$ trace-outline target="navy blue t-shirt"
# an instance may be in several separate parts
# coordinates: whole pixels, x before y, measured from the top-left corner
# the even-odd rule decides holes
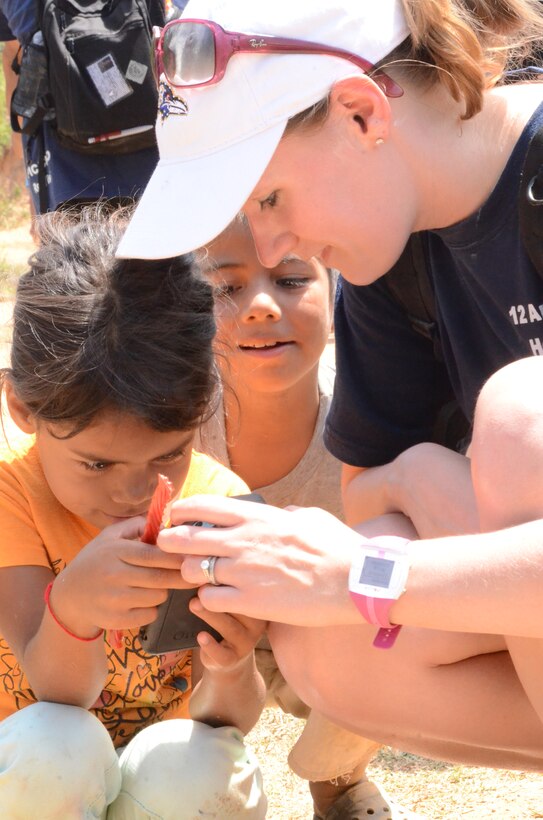
[[[23,45],[29,42],[37,28],[37,9],[36,0],[0,0],[0,40],[5,41],[16,39]]]
[[[428,265],[435,291],[437,324],[445,365],[436,361],[432,343],[414,331],[402,307],[394,301],[383,279],[364,287],[341,282],[335,313],[337,372],[333,399],[325,430],[325,444],[336,457],[352,466],[369,467],[389,462],[408,447],[431,438],[437,412],[448,395],[447,379],[467,418],[471,420],[479,390],[490,375],[504,365],[527,356],[543,354],[543,281],[525,251],[519,229],[518,193],[522,168],[531,136],[543,126],[543,103],[535,112],[520,137],[499,180],[485,204],[475,214],[448,228],[423,233]]]
[[[4,42],[9,41],[15,39],[15,38],[9,26],[6,18],[0,9],[0,42]]]
[[[45,160],[45,174],[47,189],[47,205],[49,210],[55,210],[60,204],[74,200],[93,200],[103,197],[137,197],[141,195],[158,162],[158,149],[153,147],[126,154],[108,155],[83,154],[64,147],[58,142],[53,128],[46,121],[42,126]],[[0,0],[0,12],[3,16],[7,31],[11,30],[13,37],[25,45],[30,41],[38,26],[38,0]],[[34,136],[23,138],[28,185],[36,211],[39,212],[38,164],[41,151],[40,140]]]

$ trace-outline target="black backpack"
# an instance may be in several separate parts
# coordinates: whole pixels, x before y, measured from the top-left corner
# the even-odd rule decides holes
[[[30,134],[35,133],[44,119],[50,120],[60,143],[82,153],[115,154],[133,152],[156,144],[154,130],[157,107],[157,92],[152,63],[152,26],[165,24],[162,0],[39,0],[41,11],[41,27],[24,50],[19,72],[19,83],[12,100],[12,125],[15,130]],[[22,126],[17,118],[22,116],[24,120]]]
[[[443,359],[436,321],[435,299],[430,275],[428,271],[422,234],[415,233],[411,236],[399,260],[384,278],[390,293],[406,312],[413,330],[432,341],[435,359],[442,363]],[[518,195],[518,206],[521,233],[526,251],[543,281],[543,127],[532,137],[523,167]],[[462,442],[469,434],[470,426],[457,401],[453,400],[441,409],[434,432],[434,440],[454,449],[462,448]]]

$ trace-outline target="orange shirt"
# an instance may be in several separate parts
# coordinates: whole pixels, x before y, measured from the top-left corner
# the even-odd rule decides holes
[[[28,436],[14,449],[3,447],[0,451],[0,567],[34,565],[48,567],[58,574],[99,531],[94,527],[65,509],[56,499],[45,480],[33,438]],[[181,651],[153,657],[142,650],[137,629],[123,632],[122,648],[113,648],[104,637],[108,661],[108,676],[100,697],[91,709],[107,728],[116,747],[125,745],[138,730],[161,719],[188,716],[188,702],[191,685],[190,673],[191,651]],[[180,497],[203,493],[227,496],[247,492],[247,486],[235,474],[202,454],[193,452],[190,469]],[[0,635],[0,720],[36,700],[24,673],[5,640]]]

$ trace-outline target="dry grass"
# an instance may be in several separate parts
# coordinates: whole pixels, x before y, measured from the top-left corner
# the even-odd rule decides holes
[[[527,818],[543,818],[543,779],[541,775],[453,765],[430,760],[384,747],[368,767],[368,776],[384,787],[391,798],[404,807],[430,820],[456,820],[461,817],[476,820],[486,818],[523,820]],[[287,755],[302,728],[301,721],[275,710],[266,710],[248,739],[258,756],[262,768],[269,801],[268,820],[307,820],[312,817],[312,807],[307,784],[288,770]]]
[[[511,818],[517,820],[528,818],[543,818],[543,776],[537,775],[451,765],[384,748],[373,761],[368,771],[369,777],[383,786],[392,798],[405,807],[431,820],[453,820],[466,817],[474,820]],[[249,741],[257,753],[263,772],[269,800],[268,820],[307,820],[312,817],[312,805],[307,784],[289,770],[286,757],[303,727],[300,721],[277,710],[266,710],[259,723],[249,735]],[[21,208],[24,222],[10,219],[10,230],[0,220],[0,260],[5,259],[5,278],[0,274],[0,366],[5,362],[9,348],[9,333],[10,297],[18,274],[25,268],[26,261],[33,248],[28,229],[26,204],[17,199],[16,208]]]
[[[34,248],[30,234],[29,199],[19,168],[13,175],[4,172],[7,155],[0,157],[0,367],[6,363],[11,337],[11,308],[18,278],[23,271],[27,269],[27,261]]]
[[[24,180],[18,173],[15,180],[8,178],[9,172],[5,171],[2,160],[0,160],[0,231],[11,230],[23,226],[26,232],[29,212],[29,196],[24,185]]]
[[[27,191],[18,184],[12,184],[8,181],[4,184],[0,183],[0,299],[9,299],[13,297],[18,276],[25,270],[28,257],[34,248],[29,231],[29,201]],[[0,160],[0,180],[5,180],[2,176],[2,163]]]

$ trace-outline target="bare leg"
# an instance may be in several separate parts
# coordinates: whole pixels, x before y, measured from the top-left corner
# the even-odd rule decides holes
[[[273,624],[270,628],[270,640],[283,671],[293,687],[309,705],[340,725],[380,742],[430,757],[473,765],[538,770],[543,770],[543,728],[521,685],[502,638],[404,628],[392,652],[377,650],[372,646],[375,628],[367,626],[316,629]]]
[[[339,724],[384,743],[432,757],[475,765],[543,771],[543,641],[515,637],[440,632],[404,628],[393,652],[377,652],[371,645],[374,629],[366,626],[322,629],[298,628],[273,624],[270,630],[270,639],[283,673],[307,703]],[[477,409],[473,443],[471,448],[473,489],[482,530],[499,529],[543,516],[543,359],[535,358],[512,364],[493,376],[483,389]]]
[[[380,748],[380,744],[348,731],[332,723],[316,712],[311,712],[288,685],[278,669],[266,637],[260,640],[256,653],[257,666],[265,681],[268,694],[268,704],[278,706],[284,711],[306,720],[303,731],[291,750],[288,759],[290,768],[301,778],[308,780],[316,817],[324,817],[331,806],[343,795],[359,783],[363,782],[368,786],[365,770],[368,763]],[[385,806],[387,800],[383,797],[379,801]]]
[[[381,748],[381,744],[368,741],[368,753],[366,758],[352,771],[332,780],[316,781],[310,781],[309,786],[313,801],[316,815],[324,816],[331,806],[354,785],[367,780],[366,773],[366,768],[369,763],[378,750]]]
[[[323,817],[327,810],[335,804],[340,797],[359,783],[367,782],[366,768],[372,759],[381,747],[381,743],[365,739],[365,747],[357,743],[356,749],[359,758],[356,766],[351,770],[331,779],[310,781],[309,785],[314,804],[316,814]],[[384,530],[391,531],[410,539],[417,536],[410,521],[400,513],[386,514],[378,519],[373,519],[364,522],[355,527],[360,533],[369,538],[381,534]],[[384,805],[388,802],[383,797],[380,802]]]
[[[482,531],[490,531],[504,528],[543,517],[543,358],[533,357],[522,360],[500,370],[486,384],[478,401],[471,452],[473,480]],[[543,641],[512,636],[507,636],[506,642],[517,673],[528,696],[543,722]]]

